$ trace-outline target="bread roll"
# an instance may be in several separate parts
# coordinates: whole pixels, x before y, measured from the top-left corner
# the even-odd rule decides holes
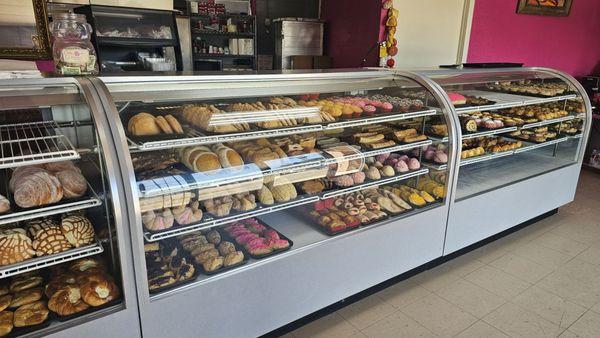
[[[179,134],[183,134],[183,130],[182,127],[178,121],[175,117],[169,114],[165,116],[164,117],[169,125],[175,133]]]
[[[119,297],[119,290],[115,283],[107,278],[103,280],[89,280],[81,285],[81,294],[84,302],[92,306],[100,306],[109,302]]]
[[[47,319],[49,312],[46,305],[46,301],[38,301],[33,303],[27,304],[20,307],[14,312],[14,326],[18,327],[22,327],[35,325],[43,323]]]
[[[0,214],[2,214],[10,212],[11,209],[10,202],[5,196],[1,195],[0,196]]]
[[[61,184],[63,189],[63,194],[65,198],[69,199],[82,197],[87,190],[87,182],[84,176],[79,172],[74,171],[70,170],[61,170],[63,171],[56,172],[55,175]]]
[[[62,316],[66,316],[83,311],[89,308],[89,305],[84,302],[82,298],[79,286],[75,285],[67,285],[62,288],[54,293],[50,298],[48,302],[48,308],[54,312]]]
[[[84,272],[91,269],[105,270],[106,266],[104,262],[100,259],[92,257],[86,257],[88,258],[83,258],[72,262],[69,266],[69,270],[76,272]]]
[[[29,289],[14,293],[13,297],[9,306],[11,308],[16,308],[21,306],[27,304],[37,301],[42,298],[43,292],[42,287],[35,288]]]
[[[128,129],[131,134],[138,136],[144,136],[157,135],[161,133],[161,130],[157,122],[155,117],[147,113],[140,113],[131,118],[128,124]]]
[[[0,313],[0,336],[4,336],[9,334],[12,331],[13,327],[14,313],[10,311],[3,311],[1,312]]]
[[[11,178],[9,181],[9,190],[14,193],[15,189],[15,188],[20,181],[21,179],[26,178],[31,175],[37,172],[41,172],[46,171],[42,168],[37,166],[23,166],[15,169],[12,173]]]
[[[0,296],[0,311],[3,311],[11,304],[13,296],[12,294],[8,294],[6,295]]]
[[[245,164],[241,156],[234,150],[222,144],[216,144],[211,148],[217,155],[219,159],[220,163],[223,168],[241,166]]]
[[[18,292],[38,286],[43,282],[43,278],[39,276],[29,276],[25,277],[18,277],[14,278],[10,285],[10,292]]]

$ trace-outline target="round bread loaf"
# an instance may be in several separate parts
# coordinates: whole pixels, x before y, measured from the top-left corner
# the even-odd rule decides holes
[[[87,182],[84,176],[79,172],[71,170],[63,170],[55,173],[57,178],[61,184],[63,189],[63,194],[65,198],[69,199],[82,197],[87,190]]]
[[[49,312],[46,305],[46,301],[37,301],[32,303],[24,305],[18,308],[14,313],[14,326],[18,327],[22,327],[35,325],[39,324],[43,322],[47,319]]]

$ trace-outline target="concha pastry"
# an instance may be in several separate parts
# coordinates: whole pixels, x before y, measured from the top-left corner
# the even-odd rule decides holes
[[[62,252],[68,250],[72,248],[72,246],[66,238],[63,233],[60,226],[50,226],[38,232],[37,233],[32,243],[33,248],[38,256],[48,255]]]
[[[26,227],[27,231],[31,237],[35,237],[37,233],[37,232],[51,226],[56,226],[57,224],[50,218],[40,218],[42,219],[37,219],[30,221],[26,223]]]
[[[17,263],[33,257],[37,254],[33,248],[31,239],[26,234],[26,230],[19,228],[5,230],[0,232],[0,265],[7,265]]]
[[[265,205],[270,205],[274,204],[274,200],[273,196],[271,192],[264,184],[258,192],[258,198],[259,202]]]
[[[94,229],[92,224],[87,218],[80,216],[68,216],[61,221],[61,229],[63,234],[69,243],[73,246],[77,248],[91,243],[94,241]]]
[[[377,180],[381,179],[381,175],[379,171],[375,166],[370,166],[366,173],[367,178],[368,178],[371,180]]]

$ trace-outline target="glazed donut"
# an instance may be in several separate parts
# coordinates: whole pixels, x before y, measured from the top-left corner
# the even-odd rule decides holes
[[[354,207],[353,207],[349,209],[348,210],[348,214],[354,216],[358,215],[360,212],[358,208]]]

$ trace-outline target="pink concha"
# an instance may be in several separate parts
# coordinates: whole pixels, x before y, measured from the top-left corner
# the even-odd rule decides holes
[[[363,183],[366,177],[366,174],[363,172],[356,172],[351,175],[353,180],[354,184],[359,184]]]
[[[409,156],[405,155],[401,155],[399,158],[399,160],[406,162],[409,160]]]
[[[434,157],[434,162],[438,163],[442,163],[443,164],[448,162],[448,155],[443,152],[440,151],[436,153]]]
[[[406,162],[403,161],[399,161],[394,168],[397,173],[401,173],[408,172],[409,170],[409,168]]]
[[[389,153],[385,153],[376,156],[376,161],[383,163],[389,158],[391,154]]]
[[[424,158],[427,160],[433,160],[433,159],[435,155],[435,151],[432,149],[428,149],[424,154]]]
[[[421,165],[420,164],[419,160],[415,158],[411,158],[408,163],[408,168],[411,170],[415,170],[419,169]]]

